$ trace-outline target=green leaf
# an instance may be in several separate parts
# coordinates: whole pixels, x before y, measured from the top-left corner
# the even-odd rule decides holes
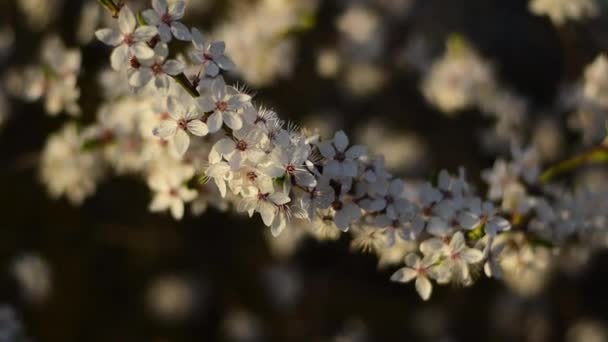
[[[140,26],[144,26],[148,25],[144,18],[142,14],[142,12],[137,12],[136,17],[137,21]]]
[[[484,224],[481,224],[475,228],[467,233],[467,238],[468,240],[477,241],[484,237],[485,233]]]

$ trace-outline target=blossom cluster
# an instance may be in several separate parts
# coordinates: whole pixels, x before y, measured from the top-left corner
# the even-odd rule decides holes
[[[21,70],[15,70],[7,76],[8,90],[14,95],[30,101],[36,101],[43,98],[46,112],[54,116],[64,111],[73,116],[78,116],[81,111],[78,102],[80,95],[80,90],[77,84],[81,66],[81,54],[79,49],[67,49],[58,36],[51,36],[44,41],[41,48],[40,64],[28,66]]]
[[[431,181],[409,182],[391,175],[382,156],[370,154],[365,146],[355,144],[343,130],[326,137],[282,120],[277,113],[256,103],[254,96],[241,88],[226,83],[226,71],[261,71],[254,66],[239,69],[226,45],[181,22],[187,8],[184,1],[152,0],[152,7],[139,13],[112,3],[117,14],[116,26],[95,31],[96,38],[111,47],[110,68],[99,77],[104,99],[94,124],[83,127],[69,124],[49,139],[42,156],[41,177],[54,197],[64,196],[77,205],[94,192],[97,185],[110,171],[143,177],[154,196],[148,208],[154,212],[169,212],[176,220],[184,217],[188,206],[193,214],[202,214],[210,205],[224,211],[231,207],[250,216],[259,216],[274,237],[299,236],[296,229],[321,239],[332,239],[351,231],[355,248],[376,253],[383,264],[406,264],[390,277],[396,282],[414,282],[420,297],[429,300],[434,284],[472,285],[480,272],[520,285],[517,279],[529,279],[530,288],[538,284],[536,276],[548,271],[548,249],[564,242],[570,237],[602,230],[606,209],[605,191],[575,192],[539,183],[541,157],[535,148],[522,149],[516,134],[517,121],[509,114],[516,96],[498,86],[490,66],[460,38],[450,41],[445,57],[433,65],[422,85],[424,95],[443,112],[454,113],[471,106],[477,106],[496,114],[512,151],[512,159],[498,159],[493,168],[481,174],[489,189],[485,196],[478,195],[462,169],[454,176],[443,170]],[[58,45],[43,48],[43,61],[50,66],[44,89],[51,83],[73,90],[80,63],[78,55]],[[50,90],[44,94],[61,108],[70,111],[72,102],[57,100]],[[188,45],[184,55],[172,48],[181,41]],[[239,47],[234,53],[247,55],[247,47]],[[604,92],[588,87],[585,93],[594,94]],[[245,76],[261,82],[265,77]],[[281,30],[274,28],[267,39]],[[343,29],[349,26],[347,17]]]

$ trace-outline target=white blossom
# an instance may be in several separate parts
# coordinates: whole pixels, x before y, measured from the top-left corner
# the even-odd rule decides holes
[[[135,16],[132,11],[128,6],[124,6],[121,10],[118,19],[118,24],[119,30],[108,28],[98,30],[95,34],[99,40],[108,45],[115,47],[111,55],[111,64],[113,69],[118,71],[126,67],[131,57],[135,57],[140,60],[150,59],[154,57],[154,50],[147,45],[147,41],[151,39],[159,33],[155,26],[143,26],[137,27],[137,22]]]
[[[225,54],[225,43],[220,41],[207,42],[199,30],[193,28],[192,33],[192,41],[195,49],[190,54],[192,61],[196,64],[205,66],[205,74],[211,77],[215,77],[219,74],[221,70],[229,71],[235,68],[234,63]]]
[[[169,6],[166,0],[153,0],[152,3],[153,9],[149,9],[142,12],[142,15],[148,25],[157,26],[160,37],[163,42],[170,42],[173,36],[179,40],[186,41],[191,40],[190,30],[183,24],[178,21],[184,17],[186,4],[183,0],[174,1]]]
[[[180,156],[184,155],[190,144],[190,138],[188,133],[197,136],[204,136],[208,134],[209,130],[207,126],[201,119],[201,115],[195,107],[187,108],[182,105],[175,97],[168,97],[166,104],[166,117],[164,117],[159,126],[154,129],[153,134],[161,138],[172,138],[174,142],[176,150]]]

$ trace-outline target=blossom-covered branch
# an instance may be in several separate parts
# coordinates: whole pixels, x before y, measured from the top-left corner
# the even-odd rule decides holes
[[[96,123],[81,130],[71,124],[51,139],[44,152],[42,176],[55,196],[65,195],[74,202],[80,202],[89,194],[108,169],[143,176],[154,195],[149,209],[156,212],[169,211],[175,219],[182,219],[187,204],[196,215],[210,206],[225,210],[231,207],[250,216],[259,215],[275,237],[287,230],[301,229],[321,239],[334,239],[343,232],[352,232],[354,246],[361,250],[374,252],[382,258],[395,253],[400,264],[405,263],[390,279],[400,282],[415,281],[417,291],[424,300],[430,297],[433,283],[471,285],[482,268],[487,276],[504,278],[508,282],[532,270],[538,273],[546,268],[549,248],[557,248],[574,237],[583,239],[601,228],[608,204],[605,192],[568,191],[554,184],[543,185],[539,182],[540,164],[535,151],[513,147],[513,161],[498,160],[493,168],[481,176],[490,186],[486,196],[479,196],[461,168],[456,176],[442,170],[435,181],[417,183],[395,178],[387,169],[382,156],[370,155],[365,146],[353,144],[345,132],[339,131],[328,138],[286,122],[273,111],[261,107],[241,88],[226,84],[222,74],[238,68],[227,54],[224,42],[210,40],[195,28],[189,29],[180,22],[186,9],[183,1],[152,0],[152,8],[137,15],[127,6],[119,6],[110,0],[101,3],[117,17],[117,27],[98,30],[95,36],[114,49],[109,60],[114,71],[104,74],[105,101]],[[466,98],[469,92],[478,91],[491,81],[491,75],[474,63],[470,68],[478,81],[472,83],[462,82],[464,92],[456,99],[437,96],[442,84],[435,81],[446,71],[461,70],[446,63],[425,84],[425,95],[447,108],[486,102],[480,97]],[[450,51],[460,66],[464,55],[467,62],[478,60],[461,42],[452,42]],[[186,55],[176,54],[172,47],[180,41],[191,44]],[[584,207],[592,198],[594,207]]]

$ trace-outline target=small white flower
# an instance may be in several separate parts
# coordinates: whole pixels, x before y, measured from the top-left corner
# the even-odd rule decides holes
[[[210,154],[209,160],[212,164],[214,160],[218,160],[220,156],[229,161],[232,171],[238,171],[245,161],[250,161],[255,164],[261,161],[261,160],[265,155],[264,151],[259,148],[259,145],[263,137],[259,130],[248,128],[244,128],[233,132],[233,138],[223,138],[214,145]]]
[[[240,93],[231,87],[227,87],[222,77],[218,77],[212,81],[210,92],[198,99],[199,108],[205,113],[212,113],[207,120],[207,124],[211,133],[219,131],[224,124],[233,130],[237,130],[241,129],[243,122],[242,118],[238,111],[244,108],[251,100],[251,96]]]
[[[207,125],[200,120],[200,114],[194,108],[186,109],[175,97],[168,97],[166,105],[168,111],[166,116],[159,126],[154,129],[153,133],[160,138],[164,139],[172,137],[176,150],[181,157],[188,149],[190,142],[190,138],[188,133],[198,136],[206,136],[209,132]]]
[[[361,218],[362,214],[361,209],[356,204],[351,201],[341,200],[337,200],[332,203],[332,207],[335,212],[334,221],[337,227],[344,232],[349,230],[351,224]]]
[[[396,271],[391,277],[391,281],[406,283],[411,281],[415,278],[416,279],[415,283],[416,289],[421,298],[425,301],[429,299],[432,292],[432,284],[428,277],[436,278],[435,272],[437,268],[433,265],[437,262],[437,258],[430,256],[425,256],[422,260],[417,254],[410,253],[405,258],[405,263],[407,266]]]
[[[468,210],[461,212],[458,217],[458,221],[461,226],[466,229],[474,229],[483,224],[485,230],[490,236],[494,236],[499,232],[508,230],[512,227],[509,221],[499,216],[496,216],[496,210],[492,204],[493,203],[485,202],[482,204],[480,198],[475,198],[468,206]]]
[[[421,243],[420,248],[424,255],[438,255],[447,259],[442,263],[438,269],[437,278],[440,283],[446,282],[449,280],[454,280],[466,285],[471,282],[468,264],[474,264],[482,261],[484,257],[482,252],[474,248],[469,248],[465,242],[463,233],[458,230],[452,237],[449,244],[445,244],[441,239],[433,238],[427,240]]]
[[[281,228],[284,218],[280,213],[282,209],[280,209],[291,201],[290,197],[286,194],[280,191],[274,192],[274,189],[270,188],[262,188],[258,190],[258,192],[249,197],[243,198],[239,204],[238,209],[240,212],[247,211],[251,217],[257,211],[260,215],[265,225],[271,227],[278,219],[278,224],[277,228]],[[276,236],[280,231],[279,229],[273,229],[272,232]]]
[[[171,80],[171,76],[176,76],[183,72],[185,66],[184,66],[183,62],[176,60],[166,60],[169,51],[166,44],[158,44],[156,48],[154,49],[155,53],[154,57],[146,60],[138,61],[132,59],[130,64],[133,67],[130,72],[129,81],[130,86],[137,88],[145,87],[153,78],[155,80],[154,84],[157,89],[167,91],[169,90]]]
[[[148,181],[148,185],[155,193],[154,197],[149,208],[153,212],[160,212],[169,209],[173,217],[178,220],[181,220],[184,214],[184,203],[190,202],[196,198],[197,192],[184,185],[193,174],[192,170],[167,170],[163,173],[158,172],[151,175]]]
[[[96,31],[95,35],[99,40],[108,45],[115,47],[111,55],[111,65],[114,70],[119,71],[126,67],[131,56],[135,56],[139,60],[149,59],[154,57],[154,51],[145,43],[159,33],[155,26],[142,26],[137,28],[137,24],[135,16],[128,6],[124,6],[120,12],[118,20],[119,30],[107,28]]]
[[[186,3],[182,0],[178,0],[169,5],[168,5],[166,0],[152,0],[153,9],[149,9],[143,12],[142,14],[147,24],[157,26],[161,40],[164,42],[170,42],[173,36],[179,40],[186,41],[191,40],[191,35],[189,30],[185,25],[178,21],[184,17]]]
[[[219,41],[209,43],[205,41],[202,33],[195,28],[192,31],[192,40],[195,50],[190,52],[190,56],[193,62],[198,65],[205,65],[205,74],[211,77],[216,77],[220,72],[220,70],[230,71],[236,67],[233,61],[228,58],[225,54],[225,42]]]
[[[346,177],[357,177],[357,163],[354,161],[366,153],[366,147],[359,145],[352,146],[348,149],[349,143],[348,136],[342,131],[335,132],[334,139],[330,142],[325,142],[318,145],[319,151],[327,160],[323,170],[324,174],[335,178]]]
[[[314,175],[306,168],[305,163],[307,160],[310,153],[310,147],[306,144],[300,144],[286,148],[277,147],[271,152],[269,164],[264,169],[267,174],[272,177],[277,178],[284,176],[292,177],[296,184],[304,187],[311,188],[316,186],[317,182]]]

